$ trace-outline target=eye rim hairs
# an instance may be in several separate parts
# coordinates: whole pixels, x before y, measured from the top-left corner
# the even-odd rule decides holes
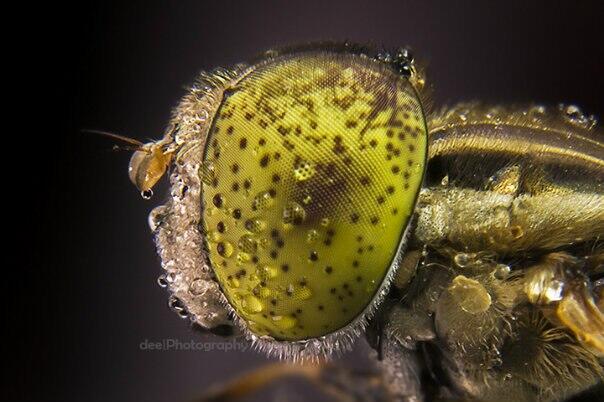
[[[367,48],[351,44],[321,43],[267,51],[261,58],[249,64],[238,64],[229,69],[219,68],[209,73],[202,73],[198,80],[174,111],[172,120],[164,138],[154,144],[168,162],[164,166],[170,169],[171,195],[165,204],[155,208],[149,216],[149,223],[155,236],[156,246],[166,273],[160,277],[159,283],[170,291],[169,305],[174,311],[211,332],[224,334],[234,322],[236,328],[252,343],[254,348],[270,356],[294,360],[317,359],[341,354],[349,350],[362,333],[384,300],[403,258],[406,245],[414,226],[413,211],[402,234],[393,258],[381,283],[362,312],[345,326],[324,335],[296,341],[281,341],[269,336],[256,336],[230,304],[220,287],[212,269],[203,237],[201,198],[202,186],[200,170],[204,168],[202,151],[205,147],[212,121],[223,101],[223,93],[261,65],[273,62],[281,57],[318,52],[351,55],[391,69],[400,77],[408,81],[421,109],[425,140],[427,144],[427,128],[420,92],[424,84],[423,74],[417,69],[409,51],[401,49],[393,54],[373,52]],[[422,178],[426,174],[427,145],[423,155]],[[151,191],[151,187],[144,189],[137,185],[141,191]],[[421,186],[421,182],[415,195],[416,200]],[[154,185],[159,177],[153,175]],[[135,177],[145,176],[139,172]]]

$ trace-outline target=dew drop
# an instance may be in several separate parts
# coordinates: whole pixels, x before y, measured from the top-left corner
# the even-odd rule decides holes
[[[253,200],[252,203],[252,209],[260,211],[268,209],[274,204],[274,202],[273,198],[269,192],[268,191],[266,192],[262,192],[256,195]]]
[[[153,191],[150,189],[142,191],[141,192],[141,197],[146,200],[147,200],[151,199],[153,195]]]
[[[251,314],[259,313],[259,312],[263,311],[264,307],[264,305],[262,301],[258,298],[253,295],[249,294],[243,299],[242,307],[245,312]]]
[[[149,215],[148,219],[148,223],[151,230],[151,231],[155,232],[162,223],[165,218],[166,209],[163,205],[158,207],[154,208]]]
[[[211,285],[206,281],[200,278],[196,278],[198,279],[193,280],[190,285],[189,288],[189,293],[194,296],[199,296],[204,294],[210,289]]]
[[[226,258],[230,257],[233,253],[234,249],[233,245],[229,242],[225,241],[224,241],[217,243],[217,250],[218,254]]]
[[[295,202],[290,202],[284,207],[282,216],[284,224],[290,224],[299,225],[303,223],[306,217],[306,212],[302,206]]]
[[[297,319],[289,316],[284,316],[276,315],[278,316],[273,316],[272,319],[274,323],[279,329],[284,330],[288,330],[294,328],[297,324]]]
[[[307,242],[309,243],[313,243],[318,239],[319,235],[319,234],[316,230],[312,229],[307,232]]]
[[[238,242],[238,248],[245,253],[250,254],[255,254],[257,250],[258,246],[258,243],[256,239],[252,236],[248,234],[241,236]]]
[[[267,225],[266,222],[260,219],[250,219],[245,221],[245,228],[249,231],[253,233],[259,233],[263,232],[266,228]]]
[[[262,265],[264,266],[260,267],[259,272],[260,277],[266,280],[267,279],[272,279],[278,276],[279,272],[278,269],[273,266],[267,265]]]
[[[511,271],[511,267],[505,264],[498,264],[495,268],[494,273],[495,278],[502,280],[503,280],[507,279]]]

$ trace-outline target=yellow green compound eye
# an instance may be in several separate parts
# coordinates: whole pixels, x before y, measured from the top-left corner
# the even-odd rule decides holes
[[[356,54],[316,51],[282,56],[257,64],[227,91],[215,116],[205,145],[202,175],[203,220],[209,260],[223,292],[234,311],[254,335],[271,337],[277,340],[296,341],[319,337],[336,332],[359,320],[368,312],[386,283],[408,227],[423,174],[426,154],[426,127],[422,109],[415,91],[408,81],[383,63]]]

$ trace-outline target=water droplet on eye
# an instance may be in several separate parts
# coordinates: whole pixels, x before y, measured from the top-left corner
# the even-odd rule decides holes
[[[495,268],[494,273],[495,278],[502,280],[507,279],[511,271],[511,267],[505,264],[498,264]]]
[[[257,250],[258,246],[257,240],[253,237],[250,235],[246,234],[246,235],[241,236],[238,242],[238,248],[245,253],[250,254],[255,254]]]
[[[293,173],[296,180],[300,181],[304,181],[310,179],[315,175],[316,171],[314,164],[308,161],[301,160],[301,161],[296,162]]]
[[[252,202],[252,209],[260,211],[265,210],[271,207],[273,207],[272,206],[274,202],[273,198],[269,192],[262,192],[255,196]]]
[[[310,195],[306,195],[303,200],[303,204],[305,205],[309,205],[312,201],[312,197]]]
[[[232,244],[226,241],[223,241],[218,243],[216,247],[217,249],[218,254],[226,258],[230,257],[233,253],[234,249]]]
[[[153,191],[150,189],[142,191],[141,192],[141,197],[146,200],[147,200],[151,199],[153,195]]]
[[[237,264],[239,265],[244,264],[250,261],[251,259],[251,255],[247,253],[243,252],[239,252],[237,255]]]
[[[297,319],[289,316],[273,316],[272,319],[276,326],[281,329],[283,330],[287,330],[291,329],[295,327],[297,323]]]
[[[278,276],[278,269],[272,266],[268,265],[263,265],[259,270],[259,274],[261,278],[265,280],[270,279],[272,279]]]
[[[245,312],[251,314],[259,313],[259,312],[263,311],[264,307],[264,305],[262,301],[258,298],[251,294],[246,296],[243,300],[242,307]]]
[[[446,175],[445,175],[441,181],[441,185],[444,186],[448,186],[449,184],[449,178],[448,174]]]
[[[206,232],[206,240],[211,243],[214,243],[220,241],[221,237],[220,233],[216,231],[212,230],[210,230]]]
[[[290,202],[284,207],[282,216],[284,224],[291,224],[298,225],[303,223],[306,217],[306,212],[302,206],[295,202]]]
[[[312,229],[307,232],[307,242],[310,243],[314,243],[318,238],[319,234],[316,230]]]
[[[326,227],[329,225],[330,221],[330,219],[325,217],[326,218],[322,218],[320,222],[321,226]]]
[[[259,233],[263,232],[266,228],[266,224],[267,223],[262,220],[258,219],[250,219],[245,221],[245,228],[249,231],[255,233]]]
[[[215,168],[213,162],[212,162],[208,160],[204,161],[199,169],[199,175],[201,179],[202,182],[207,185],[212,185],[212,183],[215,177]]]
[[[210,283],[199,278],[192,281],[189,287],[189,293],[194,296],[199,296],[205,294],[211,287]]]
[[[263,299],[266,299],[272,296],[272,292],[269,288],[258,285],[253,289],[253,294]]]

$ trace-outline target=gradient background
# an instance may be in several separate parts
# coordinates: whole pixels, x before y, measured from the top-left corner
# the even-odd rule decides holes
[[[29,106],[39,93],[46,95],[42,115],[29,116],[44,127],[34,146],[24,144],[29,156],[35,158],[36,195],[28,206],[35,240],[22,259],[27,265],[17,281],[35,296],[7,301],[30,323],[20,336],[26,345],[19,360],[24,366],[14,370],[18,377],[7,392],[27,399],[37,394],[39,400],[116,401],[180,401],[194,395],[216,381],[226,379],[267,359],[253,352],[156,352],[139,350],[140,342],[167,339],[213,341],[196,333],[166,307],[167,294],[154,283],[161,269],[147,224],[147,213],[164,199],[165,182],[152,200],[144,202],[127,179],[128,153],[111,153],[112,141],[78,132],[83,128],[102,129],[142,139],[161,137],[171,110],[200,70],[243,61],[270,47],[324,39],[358,41],[388,48],[410,44],[418,58],[428,63],[428,81],[434,85],[434,104],[440,106],[468,99],[502,103],[537,101],[552,105],[561,102],[575,103],[589,113],[604,116],[604,44],[602,32],[603,14],[597,11],[598,2],[508,1],[497,2],[323,1],[129,1],[92,1],[65,9],[53,6],[53,17],[44,19],[34,50],[51,54],[36,66],[38,77],[49,82],[30,97]],[[350,364],[358,364],[364,351],[346,356]]]

